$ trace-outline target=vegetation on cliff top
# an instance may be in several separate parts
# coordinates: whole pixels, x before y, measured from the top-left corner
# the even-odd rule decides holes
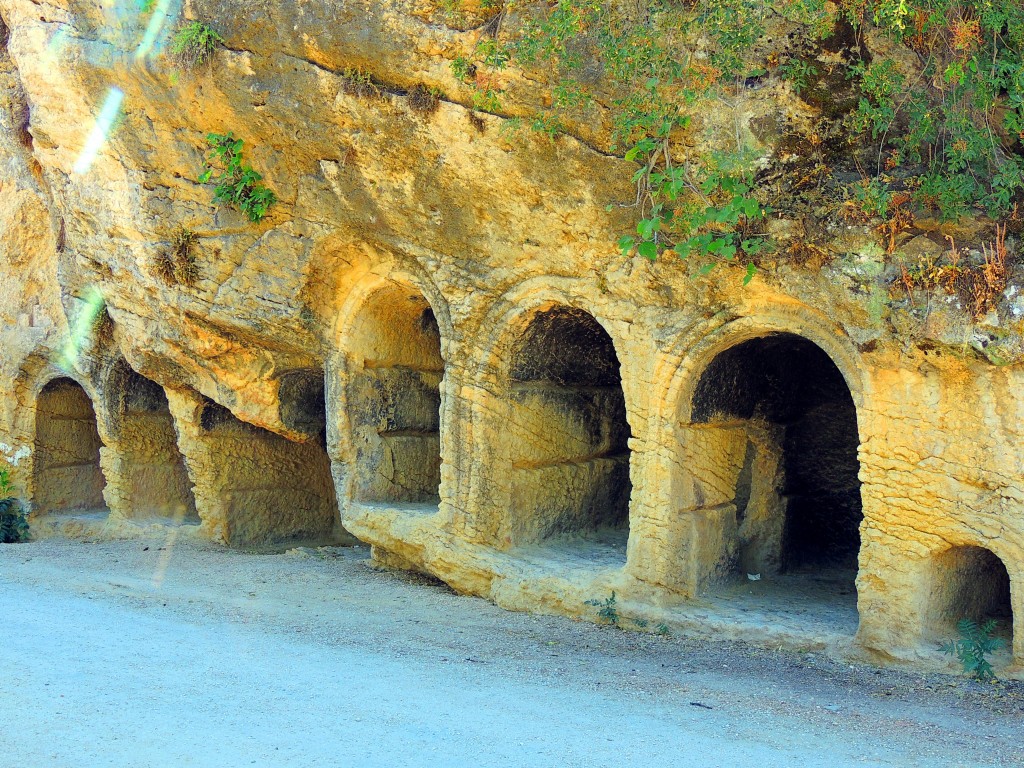
[[[621,239],[621,249],[653,259],[668,252],[701,258],[704,272],[719,261],[748,260],[748,275],[766,245],[761,223],[770,209],[792,206],[794,199],[825,188],[837,203],[834,214],[882,218],[891,233],[907,229],[915,214],[934,212],[945,220],[982,213],[1017,225],[1024,199],[1024,7],[1016,0],[794,0],[655,0],[649,3],[585,0],[542,3],[523,0],[445,1],[445,13],[464,27],[478,25],[483,33],[474,48],[453,60],[453,73],[472,86],[476,108],[497,112],[506,97],[507,70],[514,65],[549,86],[548,100],[532,111],[529,124],[552,135],[599,120],[609,120],[608,148],[636,162],[636,232]],[[739,132],[714,153],[694,150],[710,102],[729,108],[742,91],[760,88],[774,77],[783,80],[822,116],[815,127],[785,138],[800,160],[786,177],[773,176],[772,164],[746,143]]]

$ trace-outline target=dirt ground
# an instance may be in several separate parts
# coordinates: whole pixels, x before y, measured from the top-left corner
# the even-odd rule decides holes
[[[54,539],[0,548],[0,703],[6,719],[0,737],[0,767],[14,766],[321,766],[701,766],[1024,766],[1024,683],[983,684],[957,678],[838,663],[815,654],[770,651],[734,642],[711,642],[603,627],[554,617],[510,613],[414,575],[374,570],[365,547],[255,554],[168,540],[93,543]]]

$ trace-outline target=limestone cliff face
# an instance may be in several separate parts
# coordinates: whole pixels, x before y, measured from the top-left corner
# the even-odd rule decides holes
[[[685,263],[623,259],[613,244],[630,227],[633,165],[604,151],[600,123],[554,139],[513,130],[503,116],[475,113],[448,63],[481,33],[447,27],[437,8],[421,2],[187,2],[158,24],[131,3],[0,1],[0,345],[0,445],[30,499],[64,466],[38,437],[37,399],[48,396],[46,413],[88,420],[88,411],[46,388],[54,378],[72,378],[90,396],[98,426],[107,507],[126,520],[143,504],[202,519],[201,534],[226,542],[321,539],[349,530],[377,547],[378,559],[433,572],[464,591],[487,595],[508,606],[576,612],[599,590],[613,587],[644,610],[720,582],[740,567],[785,570],[795,497],[856,509],[837,526],[853,531],[862,647],[904,657],[965,599],[954,586],[1004,567],[1013,595],[990,597],[996,609],[1013,606],[1015,660],[1024,660],[1024,408],[1019,283],[1013,274],[997,309],[978,322],[952,297],[933,295],[915,307],[894,306],[889,287],[900,261],[942,246],[938,222],[889,257],[868,225],[835,228],[824,265],[767,264],[748,286],[728,267],[695,280]],[[212,202],[212,187],[198,183],[208,133],[233,131],[280,200],[261,224]],[[763,126],[806,118],[812,109],[780,82],[736,95],[729,114],[707,114],[708,132],[722,119],[769,150],[778,137]],[[182,17],[211,21],[226,41],[209,68],[178,73],[165,55],[166,38]],[[161,278],[159,261],[180,226],[196,232],[197,278],[191,286]],[[793,341],[788,347],[751,347],[757,370],[713,365],[721,352],[768,337]],[[585,557],[544,544],[594,528],[611,534]],[[702,413],[695,399],[702,388],[749,394]],[[418,109],[408,94],[420,84],[444,94],[435,110]],[[90,136],[106,105],[113,105],[111,129],[90,157]],[[347,70],[370,74],[380,92],[354,94]],[[522,77],[510,85],[526,104],[541,88]],[[787,458],[801,451],[838,457],[808,466]],[[804,223],[778,218],[770,226],[782,238]],[[173,460],[183,460],[188,476],[152,469]],[[163,390],[137,401],[143,377]],[[153,487],[173,489],[173,503],[153,499]],[[834,489],[828,468],[845,461]],[[803,434],[838,434],[826,445]]]

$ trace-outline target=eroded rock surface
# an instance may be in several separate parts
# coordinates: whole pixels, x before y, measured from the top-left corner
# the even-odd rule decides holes
[[[430,7],[411,2],[185,2],[181,14],[213,21],[226,42],[208,69],[177,73],[163,51],[179,16],[173,7],[150,48],[143,42],[151,18],[129,4],[0,0],[0,392],[0,448],[42,531],[46,512],[91,509],[112,534],[154,517],[198,526],[193,534],[241,546],[336,540],[348,531],[374,546],[379,562],[431,572],[462,591],[486,596],[509,608],[587,615],[614,590],[620,608],[656,627],[694,624],[691,599],[743,578],[826,574],[839,595],[857,594],[858,633],[820,640],[838,652],[923,660],[961,615],[998,616],[1013,644],[1000,669],[1024,665],[1024,376],[1019,275],[1013,273],[997,307],[979,320],[953,295],[894,301],[891,286],[900,262],[941,248],[948,226],[930,222],[888,256],[870,225],[851,223],[832,233],[826,258],[768,264],[745,286],[739,269],[722,268],[696,280],[683,262],[624,259],[613,244],[630,226],[633,165],[603,149],[601,124],[553,139],[509,130],[506,116],[476,113],[448,62],[481,32],[447,27]],[[280,200],[259,225],[212,201],[212,187],[198,183],[208,133],[233,131]],[[723,119],[785,160],[780,125],[820,110],[774,81],[705,116],[708,132]],[[180,227],[196,232],[194,280],[169,280],[159,267]],[[740,635],[802,645],[807,637],[767,626]],[[445,95],[431,112],[411,103],[416,85]],[[379,91],[354,94],[347,71],[369,72]],[[89,143],[105,104],[114,118],[104,141]],[[808,223],[778,218],[770,226],[781,239]],[[523,78],[508,85],[528,97],[533,86]],[[952,233],[988,236],[967,222]]]

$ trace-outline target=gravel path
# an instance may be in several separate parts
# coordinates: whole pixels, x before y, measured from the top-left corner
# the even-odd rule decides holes
[[[504,611],[416,576],[373,570],[364,547],[266,556],[163,541],[90,543],[53,539],[31,544],[0,547],[0,704],[6,717],[0,742],[0,766],[146,766],[516,766],[758,766],[1024,766],[1024,683],[982,685],[951,677],[912,675],[867,666],[838,664],[814,655],[772,652],[734,643],[704,643]]]

